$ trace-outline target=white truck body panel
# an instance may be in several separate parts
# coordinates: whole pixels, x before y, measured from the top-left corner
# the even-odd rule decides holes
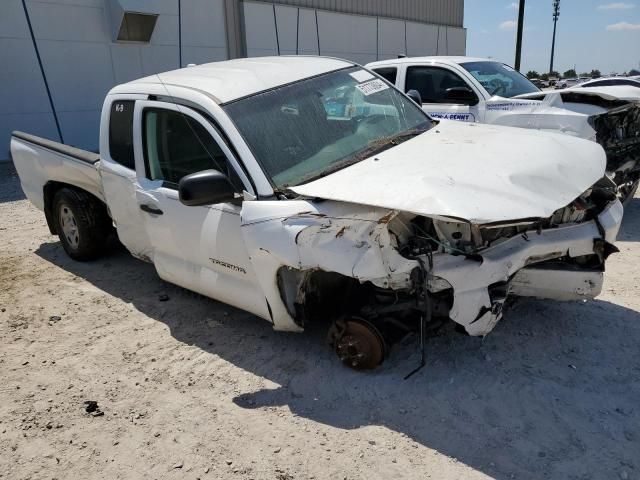
[[[603,282],[603,272],[592,272],[588,273],[536,268],[532,267],[523,269],[515,274],[511,282],[511,293],[520,297],[551,298],[560,301],[567,301],[594,298],[601,293]]]
[[[139,79],[115,88],[111,93],[119,93],[126,90],[130,84],[163,84],[167,86],[177,86],[206,93],[220,105],[263,91],[353,65],[353,63],[344,60],[325,57],[303,56],[279,56],[277,57],[263,57],[245,58],[205,64],[162,73]]]
[[[501,310],[495,311],[486,286],[489,279],[491,284],[509,278],[519,272],[527,271],[525,267],[537,258],[553,257],[568,251],[569,256],[576,257],[593,252],[593,239],[598,237],[599,231],[595,222],[591,221],[576,225],[568,225],[564,227],[542,231],[539,235],[523,236],[515,236],[504,242],[483,252],[483,262],[479,265],[470,265],[463,256],[439,255],[434,258],[434,274],[448,281],[454,287],[454,303],[449,315],[452,319],[463,326],[470,335],[485,335],[490,332],[501,317]],[[574,290],[573,284],[577,282],[581,283],[585,280],[584,276],[577,276],[569,286],[574,294],[570,296],[566,288],[550,291],[544,278],[535,278],[527,292],[527,296],[537,296],[560,300],[565,299],[588,298],[587,293],[599,294],[602,286],[602,277],[590,290],[579,292]],[[604,230],[607,241],[615,242],[622,219],[623,208],[619,201],[600,214],[599,221]],[[474,317],[474,313],[486,311],[485,315]],[[592,274],[587,273],[587,280],[592,280]]]
[[[106,203],[121,240],[133,255],[153,263],[161,278],[271,320],[276,330],[300,331],[304,329],[285,298],[288,289],[295,296],[305,293],[279,281],[278,272],[287,268],[301,273],[330,272],[397,293],[412,289],[412,273],[426,260],[401,254],[399,242],[407,235],[391,229],[407,227],[407,220],[419,217],[436,219],[438,231],[443,232],[454,223],[462,229],[477,229],[487,223],[546,219],[587,193],[604,174],[604,152],[593,143],[574,138],[491,126],[466,125],[443,121],[423,134],[313,182],[290,188],[299,195],[293,199],[276,192],[245,140],[220,103],[354,65],[334,59],[276,57],[271,59],[244,59],[181,70],[118,86],[104,100],[100,137],[101,160],[91,165],[15,137],[11,147],[23,188],[33,203],[43,209],[43,187],[50,181],[66,183],[87,191]],[[599,292],[602,276],[578,270],[566,288],[552,291],[540,282],[544,275],[522,271],[543,259],[594,255],[594,240],[613,243],[621,222],[622,206],[614,198],[599,214],[598,221],[568,221],[556,227],[512,236],[481,250],[483,262],[444,249],[433,254],[430,282],[450,285],[454,289],[451,317],[474,335],[486,335],[501,317],[501,303],[489,297],[488,285],[520,275],[518,286],[527,295],[561,298],[592,297]],[[177,190],[147,176],[142,128],[144,108],[158,107],[190,118],[211,136],[243,183],[245,201],[193,207],[180,203]],[[126,168],[111,157],[109,133],[110,107],[121,101],[136,101],[133,122],[134,168]],[[504,139],[505,135],[522,148],[515,154]],[[592,288],[581,288],[590,281]]]
[[[245,241],[260,283],[273,310],[275,327],[285,330],[295,330],[299,328],[287,312],[276,283],[276,272],[284,266],[299,270],[317,269],[341,273],[386,288],[401,288],[408,283],[411,272],[417,266],[417,262],[400,256],[393,245],[387,226],[395,214],[395,210],[369,209],[342,203],[324,203],[319,206],[306,201],[291,201],[283,208],[276,202],[246,202],[242,211]],[[501,317],[501,311],[492,311],[492,303],[486,285],[503,281],[522,271],[517,285],[525,295],[564,300],[597,297],[602,286],[602,273],[565,272],[563,278],[570,281],[562,288],[550,289],[545,276],[534,272],[529,275],[523,269],[537,258],[554,258],[566,252],[573,258],[593,253],[593,239],[599,237],[599,230],[594,221],[543,231],[540,235],[517,236],[484,251],[482,264],[471,262],[463,256],[454,256],[443,253],[434,255],[433,275],[447,281],[454,289],[454,302],[449,317],[465,327],[469,335],[487,335]],[[623,215],[622,205],[617,201],[598,217],[607,241],[613,243],[616,239]],[[479,318],[475,318],[484,308],[488,311]],[[555,280],[558,276],[553,273],[549,276]]]
[[[316,203],[304,200],[285,201],[255,201],[245,202],[242,209],[242,228],[245,244],[262,288],[273,312],[274,328],[283,330],[296,331],[302,330],[291,317],[284,303],[276,282],[276,272],[283,267],[290,267],[301,271],[318,270],[337,273],[354,278],[361,282],[371,282],[383,288],[403,288],[409,281],[409,274],[417,264],[402,257],[392,245],[386,222],[395,212],[388,210],[335,202]]]
[[[11,151],[24,193],[31,202],[39,209],[44,210],[43,187],[48,181],[53,181],[78,186],[104,201],[101,179],[97,168],[98,164],[91,164],[77,159],[73,157],[30,142],[21,138],[13,137],[11,141]]]

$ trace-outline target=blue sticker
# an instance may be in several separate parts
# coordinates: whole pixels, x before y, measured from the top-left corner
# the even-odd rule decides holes
[[[475,118],[474,114],[470,113],[457,113],[435,112],[427,112],[432,118],[436,118],[440,119],[460,121],[467,122],[475,122]]]

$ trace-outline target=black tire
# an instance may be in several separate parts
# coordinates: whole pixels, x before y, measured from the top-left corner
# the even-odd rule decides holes
[[[105,250],[105,244],[112,230],[112,224],[105,207],[101,202],[85,191],[68,188],[62,188],[53,196],[52,209],[57,234],[66,253],[75,260],[84,261],[95,259],[102,255]]]

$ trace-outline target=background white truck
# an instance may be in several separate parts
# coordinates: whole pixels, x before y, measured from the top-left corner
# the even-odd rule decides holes
[[[161,278],[247,311],[271,322],[277,330],[300,331],[311,321],[327,322],[334,350],[345,363],[356,368],[375,368],[388,352],[388,344],[408,332],[430,330],[451,319],[471,335],[486,335],[500,319],[508,295],[563,299],[594,298],[601,290],[605,259],[612,250],[623,212],[612,182],[604,178],[605,154],[595,143],[562,135],[433,120],[398,90],[358,65],[337,59],[310,57],[274,57],[220,62],[159,74],[118,86],[106,96],[102,113],[99,155],[15,131],[10,146],[23,189],[32,203],[44,211],[49,227],[72,258],[86,260],[102,255],[105,240],[115,227],[119,239],[134,256],[153,263]],[[342,101],[346,92],[357,91],[356,102],[346,106]],[[523,150],[511,150],[505,137]]]
[[[560,132],[599,142],[607,152],[607,173],[618,185],[623,202],[632,198],[640,182],[640,90],[631,86],[605,86],[578,88],[552,92],[542,92],[525,77],[508,65],[486,59],[469,57],[417,57],[394,59],[371,63],[366,66],[405,92],[412,92],[414,99],[421,102],[423,109],[433,117],[468,122],[474,122]]]

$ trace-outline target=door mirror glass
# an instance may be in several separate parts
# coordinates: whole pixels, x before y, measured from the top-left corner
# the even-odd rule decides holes
[[[413,101],[420,106],[422,106],[422,100],[421,95],[418,91],[414,89],[411,89],[405,94]]]
[[[231,202],[235,199],[235,190],[227,176],[216,170],[211,169],[190,174],[181,178],[178,185],[179,199],[184,205],[191,206],[200,206]]]
[[[472,106],[478,104],[478,99],[476,95],[470,88],[466,87],[453,87],[447,89],[445,99],[453,103]]]

